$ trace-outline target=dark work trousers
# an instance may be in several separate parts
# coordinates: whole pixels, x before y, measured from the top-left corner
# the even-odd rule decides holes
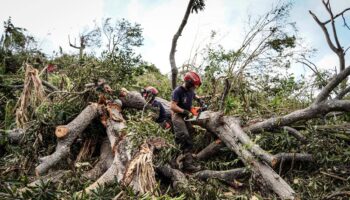
[[[180,145],[181,150],[185,153],[191,152],[193,147],[193,141],[192,134],[194,133],[194,129],[191,123],[189,122],[184,121],[184,117],[186,117],[182,114],[176,113],[173,113],[172,116],[173,129],[175,136],[175,142]]]

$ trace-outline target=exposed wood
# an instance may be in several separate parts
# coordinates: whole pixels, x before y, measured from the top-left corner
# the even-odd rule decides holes
[[[124,131],[125,125],[125,121],[123,120],[114,121],[113,119],[107,119],[110,121],[107,125],[107,134],[109,139],[112,139],[113,143],[112,144],[110,140],[110,148],[114,150],[113,153],[114,158],[112,163],[108,169],[92,184],[83,190],[87,193],[91,193],[90,192],[96,189],[100,186],[108,184],[112,182],[116,179],[119,183],[123,179],[123,175],[128,163],[131,159],[131,143],[130,138],[126,137],[126,133]],[[121,114],[117,109],[115,113],[116,117],[123,119]]]
[[[68,134],[69,130],[65,125],[60,125],[62,126],[57,126],[55,132],[56,137],[58,138],[62,138]]]
[[[48,156],[43,157],[39,159],[41,163],[36,167],[36,174],[37,176],[41,175],[45,173],[52,167],[62,160],[67,157],[70,151],[70,147],[74,141],[91,122],[95,118],[98,116],[100,106],[96,104],[91,104],[84,109],[74,120],[65,126],[68,130],[67,137],[62,138],[58,138],[57,143],[56,149],[54,153]]]

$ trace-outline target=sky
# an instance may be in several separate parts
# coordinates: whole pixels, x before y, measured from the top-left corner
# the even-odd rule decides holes
[[[123,18],[141,24],[143,29],[144,45],[137,50],[145,60],[156,65],[164,73],[170,72],[169,55],[172,38],[180,24],[189,0],[29,0],[0,0],[0,21],[6,21],[10,15],[13,23],[17,26],[26,28],[30,34],[34,35],[39,42],[39,47],[49,55],[61,46],[65,52],[77,52],[68,45],[68,34],[72,38],[76,37],[82,32],[105,18],[119,19]],[[193,57],[194,53],[204,47],[209,41],[211,31],[216,31],[218,35],[217,43],[228,49],[235,49],[240,45],[244,34],[244,28],[249,14],[257,16],[267,12],[277,0],[206,0],[205,10],[196,14],[191,14],[188,22],[178,42],[175,58],[178,66],[187,62],[189,58]],[[310,47],[318,49],[317,54],[311,59],[321,68],[328,69],[337,66],[337,57],[328,47],[322,31],[307,11],[311,10],[322,20],[326,20],[328,16],[320,0],[290,0],[295,3],[291,11],[290,20],[296,22],[299,34]],[[350,0],[331,0],[332,8],[335,14],[350,6]],[[350,46],[350,31],[340,27],[339,36],[345,47]],[[299,66],[293,69],[297,73],[307,73],[307,69]],[[350,11],[346,17],[350,22]],[[349,52],[346,59],[350,60]]]

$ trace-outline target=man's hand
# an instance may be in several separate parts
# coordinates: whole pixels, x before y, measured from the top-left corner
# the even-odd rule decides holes
[[[193,113],[192,113],[189,111],[184,109],[182,113],[183,114],[189,119],[193,117],[194,116]]]

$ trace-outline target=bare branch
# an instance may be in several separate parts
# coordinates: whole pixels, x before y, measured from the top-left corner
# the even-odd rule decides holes
[[[340,14],[335,15],[333,19],[335,19],[340,16],[342,16],[345,21],[344,16],[345,12],[350,11],[350,8],[346,8],[346,9],[339,13]],[[332,19],[328,20],[324,22],[322,23],[325,24],[326,24],[332,21],[330,20]]]
[[[309,12],[312,16],[316,22],[321,28],[323,31],[326,38],[327,42],[329,46],[332,50],[333,52],[337,53],[337,49],[332,42],[330,38],[330,36],[328,32],[328,31],[325,26],[317,17],[311,10]]]

